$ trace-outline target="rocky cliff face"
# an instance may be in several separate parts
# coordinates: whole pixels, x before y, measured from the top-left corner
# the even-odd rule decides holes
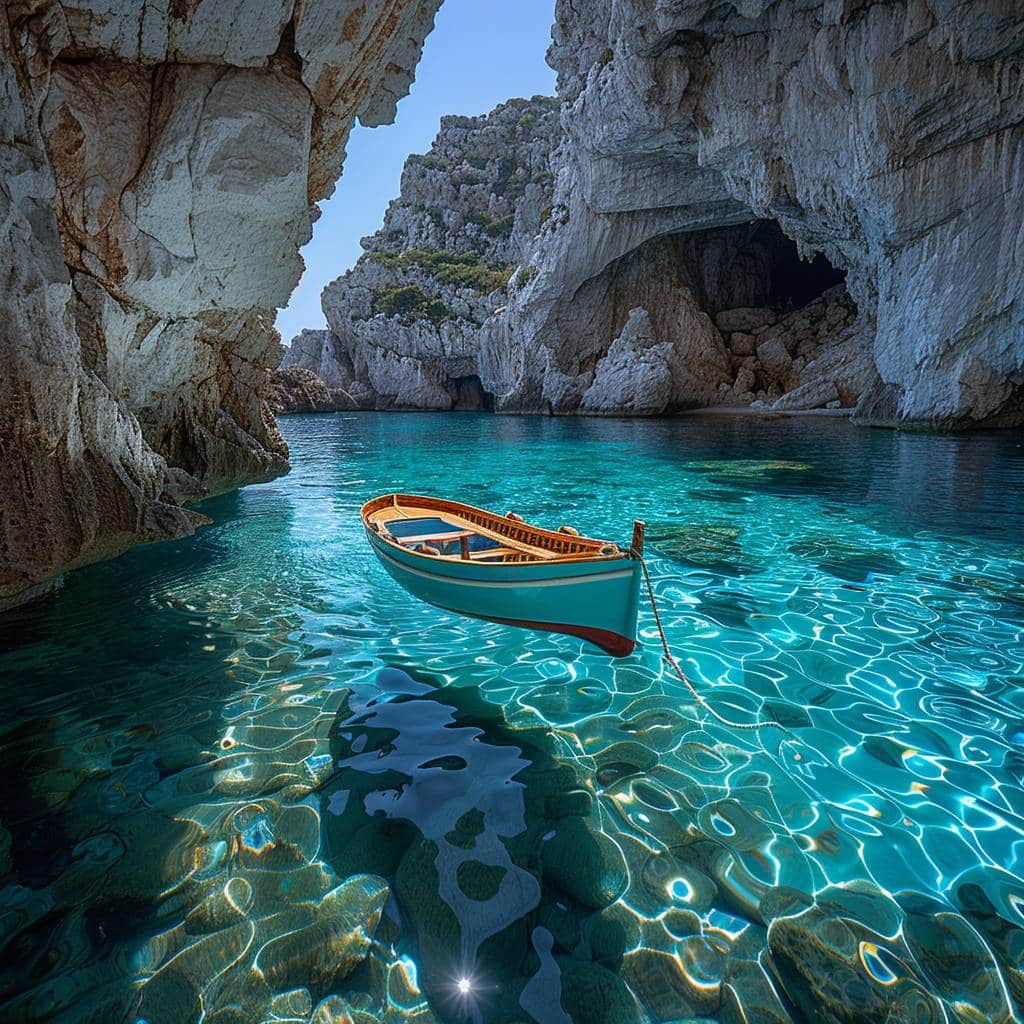
[[[610,3],[559,2],[551,61],[558,71],[565,133],[553,217],[543,230],[531,258],[538,275],[483,332],[480,374],[505,408],[583,408],[597,383],[601,412],[627,407],[628,389],[615,401],[610,343],[646,309],[654,345],[672,344],[649,363],[668,369],[667,408],[750,396],[767,404],[793,384],[803,391],[780,407],[820,398],[858,406],[865,421],[956,427],[1021,422],[1024,373],[1024,310],[1021,269],[1024,250],[1024,91],[1021,87],[1024,40],[1020,11],[998,2],[937,4],[912,0],[893,4],[764,2],[667,4],[616,0]],[[721,346],[745,331],[716,333],[710,322],[732,306],[772,306],[776,317],[807,301],[810,266],[793,258],[816,255],[844,274],[849,298],[800,314],[818,344],[804,356],[787,343],[785,357],[805,360],[802,370],[787,369],[780,346],[730,347],[728,367]],[[764,281],[765,260],[775,265],[792,294],[788,303]],[[758,254],[747,225],[758,225],[770,252]],[[765,294],[740,300],[737,290],[754,284]],[[786,236],[769,244],[767,229]]]
[[[16,0],[0,16],[0,262],[5,280],[0,332],[5,371],[0,381],[0,602],[70,567],[115,554],[137,541],[187,534],[202,518],[180,506],[188,498],[284,470],[288,452],[262,399],[266,368],[279,360],[279,340],[272,326],[273,308],[284,304],[303,267],[297,249],[309,239],[318,201],[332,192],[354,117],[371,126],[390,120],[407,88],[440,0],[258,0],[239,7],[207,0],[170,3]]]
[[[362,243],[367,252],[352,270],[327,286],[321,299],[330,330],[302,332],[292,343],[281,365],[310,368],[331,386],[343,388],[366,408],[487,408],[491,398],[481,385],[477,363],[480,326],[507,301],[507,292],[526,285],[530,272],[517,270],[550,210],[553,179],[549,163],[559,135],[557,101],[544,96],[510,101],[483,117],[447,117],[428,154],[410,157],[403,172],[401,195],[389,205],[382,229]]]
[[[826,3],[756,0],[736,4],[652,3],[647,0],[560,0],[549,59],[558,72],[563,138],[553,161],[558,187],[531,243],[537,201],[526,198],[508,247],[487,257],[518,265],[507,295],[467,304],[434,328],[380,315],[374,290],[401,284],[424,288],[424,255],[409,258],[401,276],[368,260],[323,296],[329,322],[368,403],[450,408],[453,379],[478,380],[477,403],[514,411],[648,414],[711,405],[795,408],[855,407],[862,421],[957,428],[1024,421],[1024,90],[1021,86],[1024,34],[1019,10],[997,2]],[[465,144],[457,160],[410,167],[385,229],[370,245],[380,258],[410,249],[466,251],[479,241],[460,231]],[[493,128],[508,131],[508,119],[494,117]]]
[[[271,371],[267,389],[267,405],[275,415],[328,412],[358,409],[358,405],[344,389],[331,387],[312,371],[298,366],[291,366]]]

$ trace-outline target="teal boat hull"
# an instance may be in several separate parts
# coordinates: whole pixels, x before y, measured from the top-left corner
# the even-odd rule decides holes
[[[367,539],[386,571],[410,594],[432,605],[454,613],[518,627],[543,630],[583,638],[616,658],[630,654],[635,646],[636,623],[641,583],[641,561],[629,556],[591,561],[514,564],[494,564],[429,558],[387,542],[368,528]]]

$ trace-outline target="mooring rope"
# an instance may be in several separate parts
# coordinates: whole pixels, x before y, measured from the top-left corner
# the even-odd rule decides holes
[[[785,732],[789,731],[778,722],[764,722],[740,723],[729,720],[719,713],[697,690],[691,681],[679,665],[672,653],[668,643],[646,561],[643,556],[634,547],[633,554],[640,561],[651,605],[654,615],[663,651],[664,660],[671,666],[697,702],[717,720],[730,728],[742,730],[755,730],[765,727],[775,727]]]

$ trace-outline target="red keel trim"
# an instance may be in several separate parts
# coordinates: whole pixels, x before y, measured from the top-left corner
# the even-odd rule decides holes
[[[632,653],[636,645],[634,640],[608,630],[576,625],[492,617],[487,617],[487,620],[512,626],[575,636],[585,640],[597,646],[613,657],[625,657]]]

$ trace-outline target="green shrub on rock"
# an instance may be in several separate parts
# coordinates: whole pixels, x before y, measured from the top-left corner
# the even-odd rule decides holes
[[[373,307],[374,313],[383,313],[388,316],[399,316],[410,319],[428,319],[438,323],[444,320],[455,318],[455,314],[436,297],[427,295],[416,284],[400,287],[378,289],[374,294]]]
[[[511,234],[514,223],[514,215],[509,215],[499,219],[484,211],[476,211],[471,216],[471,221],[483,228],[486,233],[494,237],[507,236]]]
[[[441,283],[460,288],[470,288],[482,295],[506,288],[513,269],[509,266],[489,266],[484,264],[476,253],[471,252],[458,254],[445,251],[409,250],[400,254],[378,252],[368,253],[370,260],[390,268],[415,268],[430,274]]]
[[[538,270],[532,266],[525,266],[519,269],[515,279],[517,289],[521,289],[525,287],[537,276]]]

